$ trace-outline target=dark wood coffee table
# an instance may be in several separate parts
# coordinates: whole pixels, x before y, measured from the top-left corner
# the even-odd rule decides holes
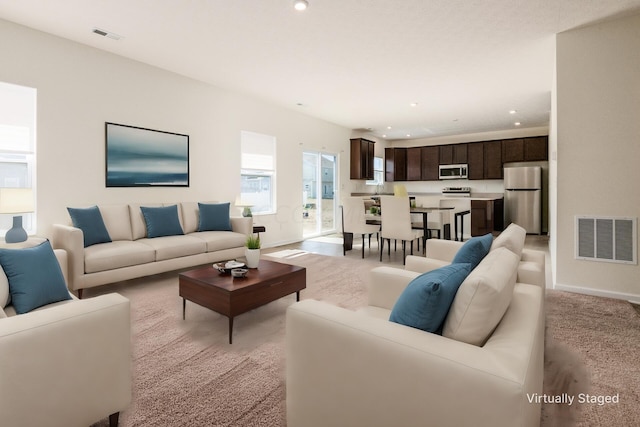
[[[295,292],[297,301],[300,301],[300,291],[306,288],[306,269],[302,267],[260,259],[258,269],[250,269],[245,278],[234,278],[230,275],[224,275],[211,266],[187,271],[179,274],[179,294],[183,299],[183,319],[185,318],[186,302],[188,300],[225,316],[229,318],[229,343],[232,344],[233,321],[234,317]]]

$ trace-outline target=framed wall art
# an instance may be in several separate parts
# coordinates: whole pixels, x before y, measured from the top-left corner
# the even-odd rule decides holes
[[[106,187],[144,187],[148,186],[171,187],[189,187],[189,136],[180,134],[106,122],[105,127],[106,153]]]

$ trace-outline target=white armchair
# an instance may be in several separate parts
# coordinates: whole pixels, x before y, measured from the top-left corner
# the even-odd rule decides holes
[[[521,283],[523,258],[508,247],[498,247],[486,256],[461,285],[445,321],[442,336],[389,321],[394,305],[409,283],[421,273],[416,268],[426,272],[448,264],[461,245],[448,240],[436,240],[442,260],[419,257],[407,257],[406,269],[383,266],[371,270],[368,304],[356,312],[319,301],[307,300],[291,305],[287,311],[286,361],[287,427],[319,427],[328,425],[382,427],[390,426],[417,427],[425,425],[443,427],[475,426],[482,427],[537,427],[540,423],[540,403],[529,398],[542,393],[544,340],[544,282]],[[481,328],[490,331],[477,345],[467,338]],[[503,316],[496,303],[500,299],[508,304]],[[460,316],[467,317],[464,334],[460,327]],[[485,320],[497,317],[497,327]],[[498,244],[509,243],[506,235]]]
[[[307,300],[291,305],[287,311],[286,381],[287,399],[287,426],[292,427],[322,427],[331,425],[381,427],[391,426],[418,427],[426,425],[444,427],[474,426],[485,427],[529,427],[540,426],[540,404],[528,402],[527,396],[542,393],[544,311],[543,306],[544,292],[539,286],[516,283],[510,304],[501,321],[483,346],[477,346],[388,321],[390,312],[398,296],[417,273],[390,267],[378,267],[372,271],[368,306],[355,312],[320,301]]]
[[[117,426],[119,412],[126,408],[131,400],[130,304],[128,300],[119,294],[114,293],[79,301],[75,298],[48,305],[18,316],[10,305],[0,310],[0,424],[15,427],[47,426],[56,427],[86,427],[109,416],[111,426]],[[56,250],[56,254],[66,279],[66,251]]]

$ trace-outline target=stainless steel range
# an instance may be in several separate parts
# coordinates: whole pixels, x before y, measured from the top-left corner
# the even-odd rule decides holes
[[[470,197],[471,189],[470,187],[443,187],[442,192],[443,196],[447,196],[448,197],[452,196],[459,197]]]

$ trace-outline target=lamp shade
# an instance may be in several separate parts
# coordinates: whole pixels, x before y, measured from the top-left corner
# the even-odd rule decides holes
[[[34,212],[35,208],[34,203],[34,194],[32,188],[0,188],[0,213],[5,214],[12,214]]]
[[[237,196],[234,205],[237,207],[252,207],[253,205],[254,204],[247,203],[242,200],[241,196]]]

